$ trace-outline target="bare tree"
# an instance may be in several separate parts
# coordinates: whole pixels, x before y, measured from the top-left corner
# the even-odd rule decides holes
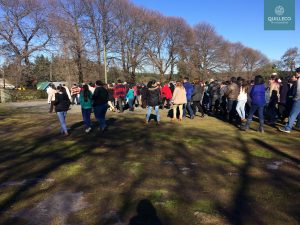
[[[221,55],[223,42],[223,38],[217,34],[214,28],[210,25],[206,23],[199,23],[194,27],[195,39],[195,49],[197,54],[195,59],[200,73],[202,75],[202,79],[208,78],[208,74],[213,71],[217,71],[221,69],[222,63]]]
[[[222,54],[224,69],[230,76],[235,76],[242,73],[245,65],[243,59],[242,55],[244,48],[244,47],[241,43],[237,42],[239,43],[224,42],[224,44],[222,50]]]
[[[296,47],[292,48],[289,48],[284,54],[281,58],[281,64],[284,70],[288,70],[292,72],[295,68],[297,63],[300,63],[300,58],[299,49]]]
[[[181,52],[184,51],[190,42],[191,38],[192,30],[188,24],[186,23],[184,19],[176,17],[167,17],[167,48],[170,59],[170,71],[169,80],[170,80],[174,77],[175,69],[177,69],[178,71],[177,65],[179,61],[180,55]]]
[[[115,51],[117,56],[116,58],[121,64],[123,71],[127,76],[131,75],[131,80],[134,81],[136,76],[137,69],[142,69],[143,64],[146,60],[146,56],[145,45],[149,38],[149,33],[151,28],[149,25],[149,19],[151,15],[149,15],[149,11],[142,8],[135,7],[134,5],[125,0],[123,1],[119,1],[115,6],[114,13],[115,15],[116,27],[118,27],[116,36],[117,38],[115,47]]]
[[[55,13],[52,18],[52,22],[54,23],[58,33],[59,38],[63,44],[63,46],[67,46],[67,47],[74,59],[77,69],[78,80],[81,84],[84,80],[83,71],[83,61],[85,57],[85,48],[87,41],[84,36],[85,32],[83,27],[84,13],[82,5],[80,0],[57,0],[55,6],[54,4]]]
[[[270,62],[269,61],[265,55],[258,51],[250,48],[244,48],[242,52],[242,57],[244,65],[244,67],[248,75],[248,78],[250,78],[253,76],[253,72],[256,70],[257,70],[266,64]]]
[[[46,5],[46,2],[35,0],[0,0],[0,7],[2,14],[0,17],[0,45],[1,53],[13,59],[18,64],[19,71],[23,62],[25,63],[26,67],[25,75],[29,76],[30,57],[36,52],[44,50],[50,42],[52,35],[52,31],[50,26],[48,26],[48,13]]]
[[[112,39],[114,36],[116,28],[113,21],[113,8],[115,5],[115,0],[81,0],[84,7],[88,20],[86,24],[88,29],[92,36],[93,42],[93,47],[96,47],[96,51],[98,68],[99,77],[101,77],[101,58],[103,58],[105,83],[107,80],[107,54],[111,47]],[[103,53],[103,57],[101,57],[101,53]]]

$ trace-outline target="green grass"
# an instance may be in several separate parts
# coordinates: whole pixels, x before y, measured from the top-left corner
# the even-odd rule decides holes
[[[150,199],[164,225],[235,224],[283,224],[297,224],[299,220],[300,152],[300,133],[294,130],[290,135],[279,133],[273,128],[265,126],[266,133],[262,135],[253,130],[241,132],[234,126],[212,117],[201,118],[197,117],[193,120],[186,119],[181,123],[172,123],[166,116],[166,111],[162,111],[162,124],[158,127],[152,120],[147,126],[143,125],[144,113],[134,113],[114,114],[109,112],[107,116],[111,124],[107,132],[101,133],[94,129],[89,135],[85,134],[80,112],[75,110],[67,115],[67,124],[72,128],[70,137],[60,136],[58,120],[55,114],[48,114],[46,106],[18,109],[0,104],[0,224],[28,224],[27,220],[10,217],[22,210],[32,208],[48,197],[58,192],[82,192],[88,207],[66,216],[69,224],[102,224],[109,225],[105,215],[116,211],[124,225],[136,214],[136,206],[141,199]],[[33,178],[51,179],[55,182],[41,182],[20,186],[1,187],[5,182],[20,181]],[[275,161],[282,162],[278,170],[269,170],[266,165]],[[54,224],[60,220],[59,216],[52,218]],[[258,124],[254,122],[251,127],[255,128]]]

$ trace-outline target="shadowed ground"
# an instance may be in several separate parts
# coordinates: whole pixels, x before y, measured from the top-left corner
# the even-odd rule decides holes
[[[71,135],[66,138],[59,134],[59,125],[55,114],[47,114],[47,106],[41,102],[32,103],[0,105],[0,224],[46,224],[38,218],[47,214],[47,224],[98,224],[102,225],[125,224],[135,215],[136,206],[141,199],[150,199],[163,225],[230,224],[299,224],[300,204],[300,132],[294,131],[290,135],[277,132],[274,128],[266,127],[266,133],[262,134],[252,131],[242,133],[232,126],[212,117],[188,119],[180,123],[171,123],[167,117],[167,111],[162,111],[162,124],[158,128],[153,121],[148,126],[143,125],[144,119],[144,111],[128,112],[121,114],[109,112],[107,118],[110,125],[107,132],[101,133],[95,129],[89,134],[85,135],[79,107],[75,106],[68,115],[67,122],[71,130]],[[253,129],[258,125],[254,122]],[[37,215],[33,218],[30,213]]]

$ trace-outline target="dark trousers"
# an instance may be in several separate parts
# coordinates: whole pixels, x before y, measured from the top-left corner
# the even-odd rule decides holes
[[[86,127],[87,128],[91,127],[91,120],[90,118],[92,110],[91,108],[89,109],[85,109],[81,108],[83,120]]]
[[[204,116],[204,111],[202,106],[200,102],[201,101],[193,101],[193,105],[192,106],[194,114],[196,115],[197,110],[198,108],[198,110],[201,114],[201,116]]]
[[[76,103],[78,106],[79,102],[78,96],[79,95],[75,94],[71,96],[72,100],[72,104],[73,106],[76,98]]]
[[[246,127],[249,128],[251,122],[254,114],[258,109],[259,120],[260,126],[262,128],[264,124],[264,106],[262,106],[252,105],[250,109],[249,114],[247,121]]]
[[[102,129],[106,127],[105,117],[108,107],[108,106],[105,102],[104,104],[98,105],[94,107],[94,113],[95,117],[99,123],[100,130],[101,129]]]
[[[51,101],[50,104],[49,112],[52,113],[54,108],[54,102],[56,101]]]
[[[166,97],[163,97],[162,102],[162,108],[164,108],[164,105],[166,101],[166,108],[169,109],[170,109],[170,99],[166,99]]]
[[[124,98],[123,97],[119,97],[118,100],[118,105],[120,112],[123,112],[124,111],[123,106]]]
[[[235,117],[236,119],[236,114],[237,114],[236,110],[237,100],[231,100],[229,99],[227,103],[227,112],[228,116],[227,114],[228,117],[227,117],[230,123],[231,122],[232,122]]]
[[[277,110],[276,106],[273,105],[268,107],[269,123],[274,124],[276,121]]]

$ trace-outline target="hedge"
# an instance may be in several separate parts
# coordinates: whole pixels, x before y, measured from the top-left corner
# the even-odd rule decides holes
[[[47,99],[47,94],[45,91],[28,89],[29,90],[15,90],[1,89],[0,94],[1,95],[0,102],[4,102],[4,98],[5,100],[5,102],[10,102],[25,101],[41,99]]]

